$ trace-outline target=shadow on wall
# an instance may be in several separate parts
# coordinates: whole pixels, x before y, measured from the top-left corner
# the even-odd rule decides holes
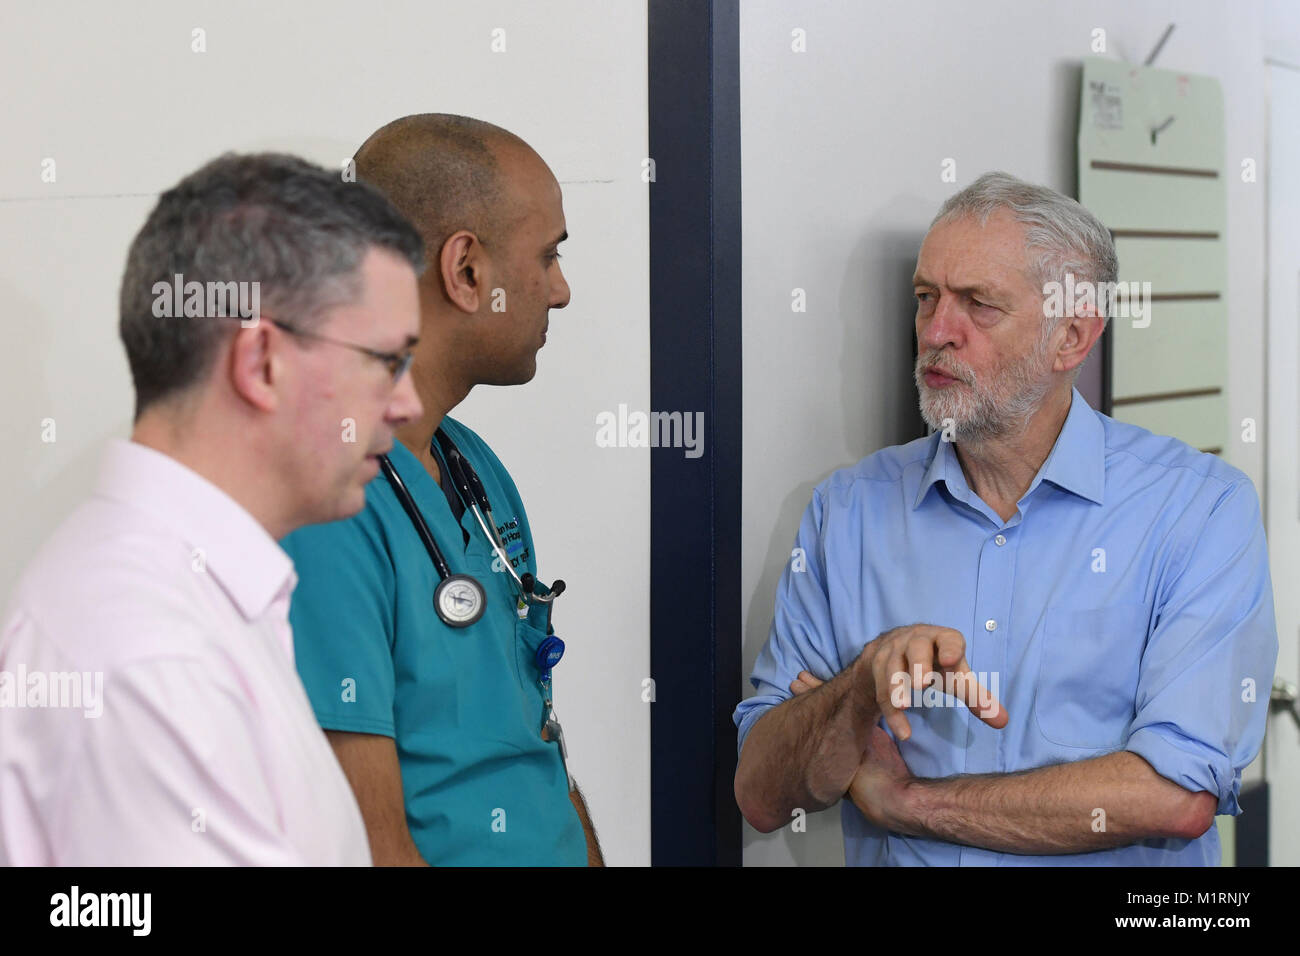
[[[5,417],[4,446],[16,454],[10,464],[23,479],[17,500],[7,503],[6,519],[7,547],[0,559],[0,608],[6,605],[18,578],[35,553],[67,515],[70,501],[80,503],[94,484],[105,444],[113,437],[130,433],[130,423],[93,436],[78,427],[90,417],[69,402],[73,400],[56,393],[47,373],[50,356],[66,356],[70,346],[55,339],[51,331],[71,327],[54,320],[43,303],[24,298],[19,287],[8,286],[0,290],[0,299],[10,304],[16,314],[25,315],[22,360],[30,365],[22,374],[0,374],[0,402],[8,409],[23,410]]]
[[[1052,100],[1057,104],[1050,118],[1052,129],[1048,141],[1055,145],[1051,152],[1054,168],[1054,176],[1043,184],[1057,189],[1069,197],[1078,199],[1078,179],[1077,150],[1082,82],[1082,67],[1079,59],[1062,59],[1051,67]]]
[[[841,370],[841,387],[844,397],[847,449],[861,452],[855,461],[884,447],[907,442],[928,433],[920,414],[913,371],[916,357],[915,306],[912,281],[918,252],[926,231],[870,232],[854,246],[841,289],[840,306],[845,312],[864,302],[866,314],[857,322],[845,320]],[[860,398],[864,392],[870,397],[865,408]],[[883,215],[891,219],[896,211],[887,209]]]
[[[750,673],[758,653],[767,639],[771,624],[777,584],[791,555],[800,521],[811,499],[814,487],[831,474],[836,466],[821,474],[817,479],[801,483],[782,501],[768,544],[759,581],[750,598],[745,619],[747,623],[744,639],[746,675]],[[843,844],[838,805],[830,810],[807,815],[805,832],[794,832],[789,825],[768,834],[762,834],[745,823],[743,842],[747,845],[781,843],[795,866],[823,866],[833,859],[843,863]],[[781,852],[766,846],[761,853],[764,860],[771,860]],[[744,690],[747,697],[752,691],[747,677]]]
[[[844,445],[852,460],[821,463],[811,478],[798,484],[783,500],[773,521],[759,580],[749,598],[744,639],[746,674],[751,668],[770,631],[777,585],[791,555],[798,529],[815,487],[836,471],[881,448],[910,441],[927,433],[919,412],[913,374],[915,358],[914,305],[911,280],[923,231],[868,233],[851,249],[838,301],[845,331],[839,371],[845,433]],[[787,856],[795,865],[822,866],[844,862],[839,806],[827,810],[807,815],[804,829],[797,831],[788,825],[770,834],[762,834],[745,824],[745,844],[764,847],[759,855],[766,860]]]

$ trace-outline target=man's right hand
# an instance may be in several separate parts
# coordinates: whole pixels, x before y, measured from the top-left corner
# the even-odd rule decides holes
[[[790,685],[797,697],[767,711],[751,728],[740,755],[735,780],[736,800],[747,820],[763,833],[788,823],[793,807],[811,811],[830,807],[843,796],[862,763],[872,735],[882,715],[899,740],[906,740],[911,731],[903,712],[909,704],[913,683],[908,671],[919,672],[921,684],[937,680],[992,727],[1003,728],[1009,719],[997,701],[976,681],[965,658],[965,640],[956,630],[930,625],[912,625],[885,632],[865,646],[849,666],[819,687],[815,676],[804,672]]]
[[[1005,727],[1009,718],[997,699],[979,683],[966,660],[964,635],[954,629],[932,625],[917,624],[895,628],[882,634],[865,646],[856,665],[867,669],[871,676],[872,693],[882,716],[900,742],[910,737],[910,726],[903,711],[912,703],[914,692],[937,684],[939,691],[965,703],[979,719],[997,730]]]

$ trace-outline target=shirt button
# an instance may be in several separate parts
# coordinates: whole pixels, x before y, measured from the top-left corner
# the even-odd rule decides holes
[[[991,632],[995,630],[997,626],[997,621],[990,619],[985,622],[985,630]]]
[[[995,538],[995,543],[999,546],[1003,546],[1006,542],[1006,538],[1002,534],[998,534]]]

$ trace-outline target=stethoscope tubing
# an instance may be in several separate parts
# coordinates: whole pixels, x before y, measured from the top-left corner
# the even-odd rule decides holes
[[[378,459],[382,470],[393,487],[399,500],[411,521],[425,548],[432,560],[441,580],[447,580],[452,574],[449,566],[412,496],[397,472],[387,455],[379,455]]]
[[[439,427],[434,436],[442,453],[443,461],[452,477],[462,501],[470,511],[505,570],[518,588],[521,596],[528,603],[550,603],[559,593],[538,594],[522,580],[511,563],[507,549],[496,529],[489,501],[480,478],[451,439]]]

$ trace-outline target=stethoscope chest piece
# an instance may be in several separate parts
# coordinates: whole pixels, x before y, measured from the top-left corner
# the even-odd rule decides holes
[[[482,617],[486,603],[484,591],[476,579],[466,574],[453,574],[448,576],[439,583],[434,592],[434,605],[439,617],[448,625],[454,627],[466,627],[472,625]]]
[[[409,491],[387,454],[378,457],[383,472],[431,559],[440,579],[433,596],[434,608],[440,619],[449,626],[459,628],[471,626],[483,616],[486,606],[486,593],[482,584],[471,575],[453,573]],[[430,454],[436,457],[441,448],[442,465],[455,485],[457,493],[466,509],[471,512],[489,544],[519,592],[519,606],[544,605],[547,610],[547,631],[550,632],[550,612],[554,599],[564,591],[564,581],[556,580],[550,588],[538,593],[533,575],[527,572],[521,577],[515,573],[504,542],[496,528],[490,505],[481,481],[449,438],[438,428],[430,445]]]

